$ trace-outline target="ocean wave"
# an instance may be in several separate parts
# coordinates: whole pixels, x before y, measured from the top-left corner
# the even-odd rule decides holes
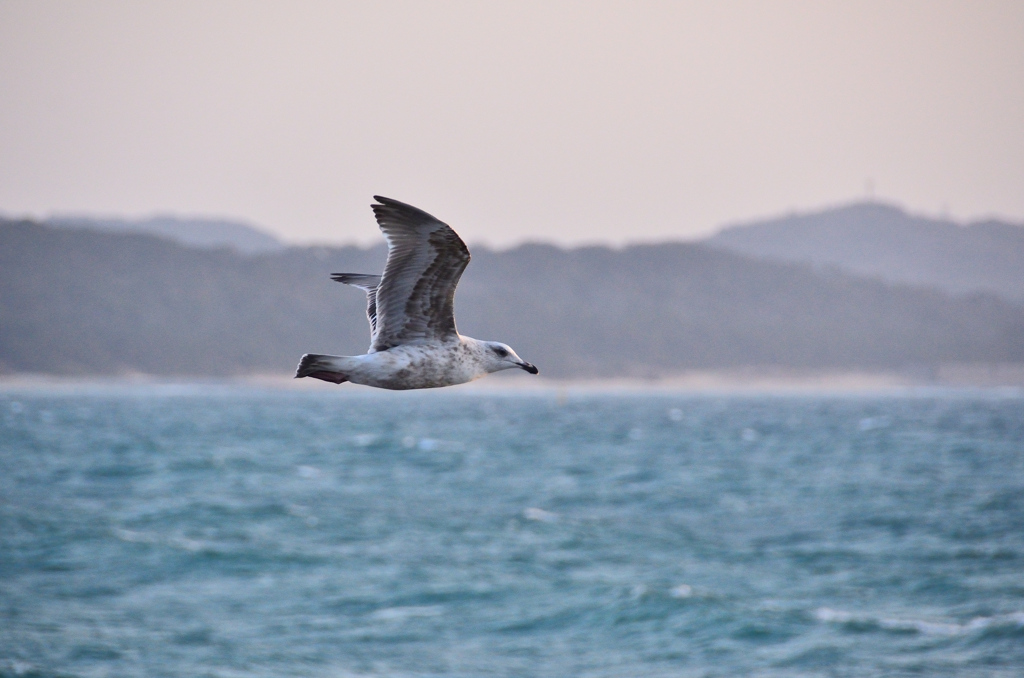
[[[993,630],[1024,631],[1024,611],[998,615],[976,617],[964,622],[892,617],[850,612],[823,607],[814,611],[814,618],[821,622],[835,624],[862,631],[875,629],[895,633],[918,633],[931,636],[956,636],[980,633]]]

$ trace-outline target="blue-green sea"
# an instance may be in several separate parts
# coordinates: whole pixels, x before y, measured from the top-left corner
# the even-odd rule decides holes
[[[66,677],[511,676],[559,677],[738,676],[1024,676],[1024,395],[1019,391],[925,391],[891,395],[738,395],[564,391],[508,392],[467,389],[394,394],[347,386],[331,391],[293,391],[237,385],[102,385],[0,388],[0,676]]]

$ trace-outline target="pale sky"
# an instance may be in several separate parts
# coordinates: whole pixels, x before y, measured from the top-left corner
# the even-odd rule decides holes
[[[0,0],[0,214],[87,213],[136,217],[166,212],[243,219],[293,242],[369,242],[380,240],[368,206],[375,192],[414,204],[450,223],[469,242],[505,246],[526,240],[568,244],[636,242],[698,237],[727,223],[847,203],[872,194],[918,213],[970,219],[993,215],[1024,222],[1024,2],[595,2],[56,2]]]

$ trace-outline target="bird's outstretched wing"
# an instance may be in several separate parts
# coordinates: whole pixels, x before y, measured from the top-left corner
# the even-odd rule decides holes
[[[366,313],[371,329],[371,347],[376,339],[377,331],[377,316],[376,293],[381,280],[381,275],[346,273],[335,273],[330,276],[335,281],[356,287],[366,292],[367,296],[367,308]]]
[[[386,350],[398,345],[420,341],[453,339],[457,336],[454,314],[454,297],[457,284],[470,259],[468,248],[450,227],[429,214],[402,202],[379,196],[373,196],[378,203],[372,206],[379,226],[388,242],[388,259],[375,294],[376,320],[371,352]]]

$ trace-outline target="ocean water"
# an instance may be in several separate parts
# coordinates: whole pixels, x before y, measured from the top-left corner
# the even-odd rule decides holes
[[[661,393],[498,393],[464,390],[395,394],[345,387],[332,392],[297,392],[214,385],[113,386],[0,390],[0,676],[324,676],[1024,676],[1024,398],[1020,393],[936,392],[881,396],[727,396]]]

